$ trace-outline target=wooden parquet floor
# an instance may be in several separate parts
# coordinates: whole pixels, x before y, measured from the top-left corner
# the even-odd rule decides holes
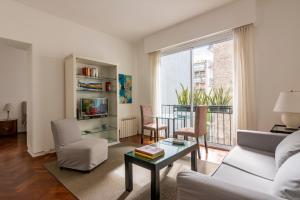
[[[26,134],[18,134],[18,136],[8,137],[0,137],[0,200],[37,200],[49,200],[64,199],[62,200],[77,199],[73,195],[44,168],[43,164],[56,159],[56,155],[53,153],[33,158],[27,153],[26,138]],[[220,162],[228,152],[222,150],[210,149],[208,155],[206,155],[202,147],[201,152],[205,159],[212,162]],[[139,143],[140,139],[138,136],[133,136],[122,140],[122,142],[126,142]],[[144,141],[148,144],[153,142],[146,137]]]
[[[18,134],[18,136],[10,136],[0,137],[0,200],[12,200],[17,199],[27,200],[44,199],[42,200],[50,199],[62,199],[66,200],[77,199],[44,168],[43,164],[56,159],[55,154],[46,154],[48,155],[33,158],[27,153],[26,138],[26,134]]]

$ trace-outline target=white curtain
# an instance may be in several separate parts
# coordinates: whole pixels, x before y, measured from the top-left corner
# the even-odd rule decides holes
[[[156,114],[160,113],[160,109],[159,90],[159,76],[160,58],[160,51],[154,51],[156,52],[149,53],[149,63],[151,70],[151,86],[152,106],[154,114]]]
[[[256,129],[255,108],[255,97],[254,91],[255,87],[254,80],[254,43],[254,37],[253,39],[254,29],[253,24],[240,27],[234,29],[234,101],[234,105],[236,128],[239,129],[245,129],[254,130]]]

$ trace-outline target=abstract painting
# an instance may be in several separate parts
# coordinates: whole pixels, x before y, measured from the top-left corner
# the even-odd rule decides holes
[[[124,104],[132,104],[132,77],[131,75],[119,74],[119,103]]]

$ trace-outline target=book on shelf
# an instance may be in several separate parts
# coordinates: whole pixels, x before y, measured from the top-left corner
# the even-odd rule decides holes
[[[157,147],[149,145],[145,145],[147,146],[144,146],[137,148],[134,150],[135,154],[140,155],[138,156],[143,156],[148,158],[153,159],[161,156],[164,155],[164,149]]]

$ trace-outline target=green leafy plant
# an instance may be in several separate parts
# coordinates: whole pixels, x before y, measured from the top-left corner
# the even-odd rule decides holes
[[[177,96],[178,104],[181,105],[188,105],[190,103],[189,100],[189,96],[190,94],[187,86],[186,89],[182,83],[181,84],[180,82],[181,90],[179,93],[176,89],[175,91]]]
[[[208,105],[209,103],[210,98],[208,94],[205,94],[207,93],[203,90],[195,90],[193,94],[193,101],[194,105]]]
[[[209,104],[212,105],[229,105],[231,103],[232,97],[230,94],[230,89],[225,90],[222,86],[219,88],[214,88],[210,91],[209,100]]]
[[[193,95],[193,101],[194,105],[211,105],[222,106],[226,106],[231,104],[232,97],[230,93],[230,89],[225,90],[222,86],[219,88],[215,88],[211,89],[208,93],[204,90],[194,90]],[[181,83],[180,82],[181,90],[182,91],[179,91],[175,90],[177,96],[178,104],[181,105],[189,105],[190,103],[190,93],[188,87],[185,88],[183,84]]]

